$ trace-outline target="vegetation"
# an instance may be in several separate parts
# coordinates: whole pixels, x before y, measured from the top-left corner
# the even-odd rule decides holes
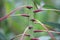
[[[60,3],[59,5],[60,1],[60,0],[0,0],[0,40],[60,40],[59,36],[60,38]]]

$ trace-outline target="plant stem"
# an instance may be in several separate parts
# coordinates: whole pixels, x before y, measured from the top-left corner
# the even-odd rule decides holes
[[[2,21],[7,18],[12,14],[18,10],[20,10],[26,6],[25,4],[24,6],[20,6],[11,11],[9,14],[4,16],[0,18],[0,21]]]
[[[23,34],[20,34],[15,36],[10,40],[14,40],[16,38],[21,36]]]
[[[46,9],[42,8],[42,10],[46,10],[55,11],[60,11],[60,10],[54,9]]]
[[[35,7],[38,9],[36,2],[33,0],[32,0]]]
[[[38,8],[36,2],[33,0],[32,0],[34,5],[36,8],[37,10]],[[33,17],[34,16],[35,19],[36,14],[34,13]]]
[[[48,33],[52,39],[52,40],[56,40],[56,39],[52,33],[47,31],[50,29],[47,28],[45,24],[44,24],[38,20],[36,20],[38,24],[39,22],[40,26],[41,24],[42,26]]]
[[[26,34],[26,33],[29,28],[30,27],[26,27],[26,28],[21,37],[20,36],[20,40],[23,40],[24,38],[24,34]]]
[[[47,32],[47,30],[34,30],[34,32]],[[49,30],[48,32],[60,34],[60,32],[55,31],[51,31]]]

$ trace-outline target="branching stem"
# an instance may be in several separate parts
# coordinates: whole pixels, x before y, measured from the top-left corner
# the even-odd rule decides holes
[[[27,27],[20,38],[20,40],[23,40],[24,39],[24,35],[25,35],[29,27]]]
[[[18,10],[20,10],[25,7],[27,6],[25,4],[24,6],[20,6],[11,11],[9,14],[4,16],[0,18],[0,21],[2,21],[7,18],[12,14]]]
[[[39,22],[40,26],[41,24],[42,26],[48,33],[52,39],[52,40],[56,40],[56,39],[52,33],[47,31],[50,29],[47,28],[45,24],[44,24],[38,20],[36,20],[38,24]]]

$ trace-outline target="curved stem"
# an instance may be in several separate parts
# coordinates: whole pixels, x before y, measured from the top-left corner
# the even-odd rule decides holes
[[[2,21],[7,18],[17,10],[19,10],[25,7],[26,5],[25,6],[21,6],[16,8],[9,13],[9,14],[4,16],[0,18],[0,21]]]
[[[41,24],[42,26],[48,33],[52,39],[52,40],[56,40],[56,39],[52,33],[47,31],[50,29],[47,28],[45,24],[44,24],[38,20],[36,20],[38,24],[39,22],[40,26]]]
[[[27,26],[20,39],[21,40],[25,39],[24,38],[24,34],[25,35],[28,29],[28,28]]]

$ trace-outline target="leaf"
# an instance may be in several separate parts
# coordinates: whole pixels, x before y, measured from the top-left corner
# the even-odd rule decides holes
[[[46,7],[54,7],[53,2],[50,0],[44,0],[45,6]]]
[[[60,24],[51,22],[44,22],[44,24],[51,26],[54,28],[60,28]]]
[[[3,35],[0,31],[0,40],[7,40],[7,39],[4,34]]]
[[[40,5],[41,0],[33,0],[36,4]]]

